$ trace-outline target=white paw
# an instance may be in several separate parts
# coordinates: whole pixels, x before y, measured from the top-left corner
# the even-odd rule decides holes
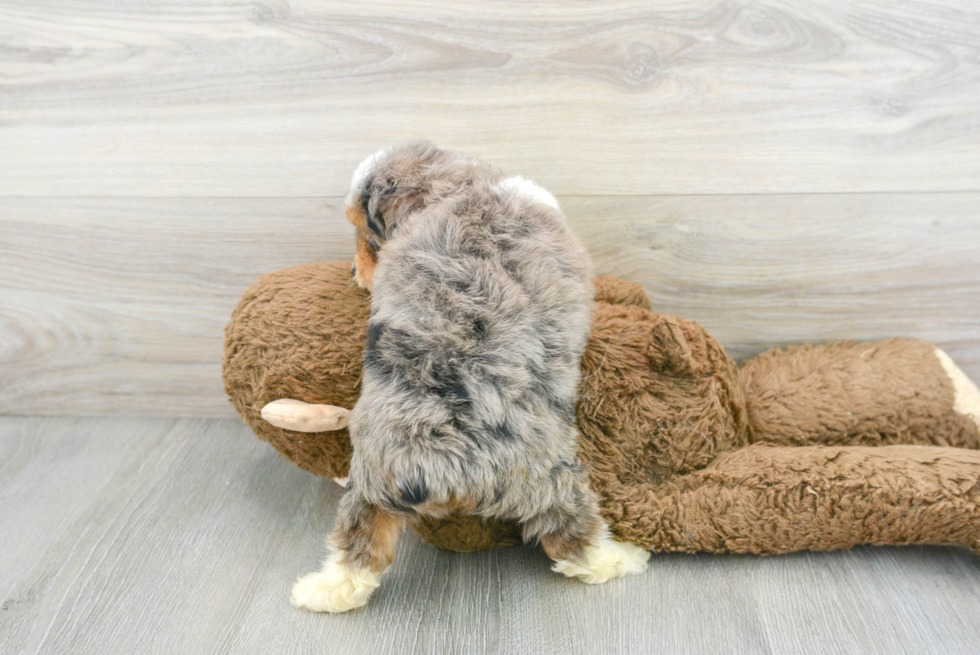
[[[606,533],[586,553],[586,560],[584,564],[575,563],[568,560],[559,560],[553,565],[552,570],[570,577],[576,577],[589,584],[601,584],[611,579],[621,577],[628,574],[636,574],[645,572],[650,555],[648,551],[629,543],[614,541]]]
[[[335,553],[325,561],[322,570],[307,575],[297,580],[292,589],[290,601],[294,607],[319,612],[339,613],[363,606],[367,603],[371,593],[380,585],[379,576],[366,569],[353,569],[339,563],[339,555]]]

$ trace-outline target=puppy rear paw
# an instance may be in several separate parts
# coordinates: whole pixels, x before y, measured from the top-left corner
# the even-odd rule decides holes
[[[307,575],[297,580],[292,589],[290,601],[295,608],[319,612],[340,613],[366,605],[371,593],[380,585],[379,576],[367,569],[358,569],[350,568],[340,562],[338,556],[332,555],[324,564],[322,570]]]
[[[589,584],[601,584],[611,579],[644,572],[651,554],[642,548],[629,543],[615,541],[604,534],[595,544],[586,551],[586,560],[582,564],[568,560],[561,560],[554,563],[552,571],[571,577],[576,577]]]

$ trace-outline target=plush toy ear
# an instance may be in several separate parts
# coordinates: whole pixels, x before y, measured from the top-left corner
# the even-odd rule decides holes
[[[299,400],[286,398],[267,403],[261,410],[262,419],[277,427],[294,431],[310,433],[340,430],[347,426],[349,410],[336,406],[321,404],[311,404]]]

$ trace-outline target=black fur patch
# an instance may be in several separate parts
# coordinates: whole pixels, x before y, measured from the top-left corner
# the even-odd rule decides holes
[[[387,324],[383,322],[369,323],[366,346],[364,351],[363,360],[363,365],[364,369],[371,369],[385,375],[390,375],[393,370],[391,363],[385,360],[382,356],[382,351],[378,346],[378,342],[387,328]]]
[[[386,339],[386,343],[397,344],[397,352],[396,356],[399,370],[410,378],[414,377],[425,368],[427,361],[431,354],[426,348],[424,344],[420,343],[415,337],[404,330],[399,328],[390,328],[385,332],[390,336]]]
[[[450,428],[457,434],[463,434],[467,432],[467,427],[458,415],[455,414],[450,417],[449,424]]]
[[[429,492],[423,479],[417,479],[412,481],[399,481],[397,485],[401,496],[401,501],[406,504],[412,506],[418,505],[423,503],[429,498]]]
[[[381,240],[386,239],[386,222],[382,215],[376,212],[370,214],[366,214],[366,227],[372,232]]]
[[[360,199],[361,206],[366,218],[369,214],[369,204],[371,196],[370,190],[374,180],[374,177],[368,177],[364,184],[364,187]]]
[[[430,387],[431,391],[443,398],[452,401],[463,403],[470,403],[470,398],[469,393],[460,379],[456,376],[452,376],[448,378],[439,380],[436,384]]]
[[[453,357],[448,360],[440,359],[433,362],[430,374],[433,381],[428,387],[429,391],[455,404],[468,404],[470,400],[470,395],[464,384]]]
[[[568,460],[561,459],[554,465],[549,473],[549,476],[553,477],[571,472],[578,472],[584,470],[584,466],[576,462]]]
[[[387,240],[393,231],[393,226],[389,226],[384,216],[378,211],[374,212],[370,211],[370,203],[372,195],[372,188],[376,186],[376,178],[372,176],[366,180],[363,192],[360,199],[361,205],[364,212],[366,228],[376,236],[378,241],[382,242]],[[379,190],[382,198],[390,197],[397,189],[397,184],[392,180],[387,180],[383,189]]]
[[[379,339],[387,327],[387,325],[383,322],[369,324],[367,335],[366,349],[370,350],[376,348]]]
[[[466,294],[470,290],[471,284],[469,281],[457,280],[448,280],[449,285],[458,292]]]
[[[506,423],[498,423],[498,424],[487,426],[487,430],[490,435],[499,440],[509,441],[514,439],[514,434],[510,428]]]
[[[483,319],[478,317],[473,320],[473,333],[476,338],[481,339],[485,339],[488,334],[488,327],[486,321]]]

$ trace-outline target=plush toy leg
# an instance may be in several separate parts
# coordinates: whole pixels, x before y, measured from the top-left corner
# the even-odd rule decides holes
[[[890,339],[884,341],[865,343],[842,342],[813,347],[807,346],[765,353],[741,364],[740,375],[745,397],[751,441],[788,445],[857,445],[920,444],[980,449],[980,391],[941,350],[928,343],[911,339]]]
[[[630,540],[653,550],[735,552],[767,554],[806,550],[844,549],[861,544],[959,544],[980,551],[980,452],[966,449],[914,446],[850,447],[780,447],[754,445],[719,456],[711,466],[658,488],[631,489],[619,510],[627,515],[622,523],[637,524],[637,535],[625,534]]]
[[[970,417],[980,429],[980,390],[965,374],[962,370],[958,368],[950,357],[940,349],[936,348],[935,353],[945,371],[949,377],[954,387],[954,410],[959,413]]]
[[[332,552],[323,563],[321,570],[302,577],[293,586],[290,600],[295,607],[320,612],[340,613],[365,605],[371,594],[380,584],[380,576],[393,560],[395,544],[404,520],[367,503],[355,489],[346,493],[341,502],[334,532],[328,540]]]

